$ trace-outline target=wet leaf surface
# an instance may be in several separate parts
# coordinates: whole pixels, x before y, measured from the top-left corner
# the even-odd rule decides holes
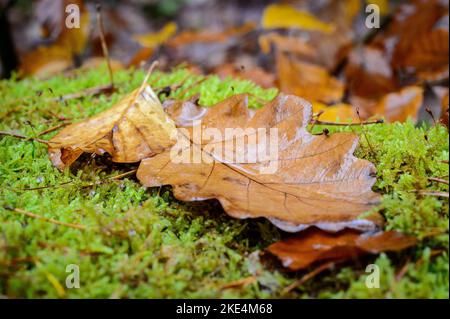
[[[404,235],[396,231],[391,231],[372,233],[366,233],[362,234],[353,230],[346,230],[336,233],[325,232],[315,228],[300,233],[290,238],[283,240],[271,245],[267,249],[270,253],[278,257],[285,267],[291,270],[300,270],[317,263],[321,263],[334,260],[339,261],[355,259],[363,255],[370,254],[376,254],[389,251],[399,251],[415,245],[418,240],[414,237]]]
[[[165,110],[173,116],[176,123],[184,125],[187,129],[179,130],[178,149],[168,150],[142,161],[137,174],[140,181],[147,187],[172,185],[175,198],[186,201],[218,199],[227,213],[236,218],[265,217],[284,230],[297,231],[313,225],[326,229],[338,230],[347,227],[363,229],[374,229],[379,223],[379,218],[358,220],[358,216],[369,209],[378,202],[379,196],[371,190],[374,180],[374,166],[370,163],[352,156],[359,139],[352,133],[339,133],[328,136],[313,136],[305,129],[312,116],[312,107],[308,102],[295,96],[282,94],[258,111],[252,111],[247,108],[247,95],[234,96],[208,109],[201,109],[191,103],[173,104]],[[279,139],[274,154],[270,152],[270,129],[276,129]],[[207,130],[209,128],[217,129],[218,135],[210,136],[192,137],[191,133]],[[248,160],[257,150],[269,156],[262,159],[254,155],[252,163]],[[226,130],[231,128],[240,133],[226,139]],[[193,162],[195,150],[202,156],[201,162]],[[177,156],[185,150],[184,160],[175,161],[173,155]],[[265,132],[256,137],[256,132]],[[197,123],[191,119],[203,120]]]

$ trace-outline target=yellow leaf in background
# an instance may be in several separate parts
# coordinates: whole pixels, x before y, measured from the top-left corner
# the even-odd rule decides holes
[[[22,61],[19,73],[23,76],[33,75],[38,78],[43,79],[60,73],[69,68],[73,65],[73,60],[71,52],[66,47],[58,45],[48,46],[49,47],[41,46],[26,54],[22,57]]]
[[[281,4],[273,4],[266,7],[263,14],[262,22],[262,26],[267,29],[274,28],[295,28],[307,30],[318,31],[325,33],[331,33],[335,30],[335,26],[321,21],[309,13],[304,11],[298,10],[292,6]]]
[[[374,4],[378,6],[380,10],[380,14],[383,15],[385,15],[389,13],[389,1],[387,0],[366,0],[366,4],[368,5],[370,4]]]
[[[354,21],[353,20],[361,10],[361,1],[359,0],[346,0],[345,7],[346,8],[345,12],[347,19],[348,22]]]
[[[80,28],[68,28],[64,26],[61,32],[54,43],[48,46],[40,46],[34,50],[23,55],[19,72],[23,76],[33,75],[42,79],[58,74],[74,66],[74,57],[82,54],[85,50],[89,39],[90,27],[90,16],[88,11],[82,6],[83,2],[79,0],[78,5],[81,6]]]
[[[132,40],[134,40],[143,46],[149,48],[155,48],[167,41],[171,37],[176,33],[177,29],[177,24],[173,22],[168,22],[159,32],[151,32],[146,34],[140,35],[134,35]]]
[[[336,122],[358,122],[359,120],[356,112],[356,108],[351,105],[344,103],[340,103],[330,106],[326,106],[328,105],[318,102],[313,102],[313,112],[315,113],[324,112],[320,115],[319,120],[325,121]]]
[[[317,50],[311,45],[303,39],[290,36],[285,36],[275,33],[270,33],[268,34],[264,34],[259,37],[258,42],[262,52],[266,54],[270,53],[273,44],[278,50],[285,52],[292,53],[309,57],[313,57],[317,54]]]
[[[278,88],[283,92],[300,96],[309,101],[318,101],[329,104],[341,101],[344,95],[345,89],[345,84],[333,76],[329,74],[327,70],[321,66],[315,64],[302,61],[289,56],[283,53],[277,53],[276,58],[276,65],[278,81]]]

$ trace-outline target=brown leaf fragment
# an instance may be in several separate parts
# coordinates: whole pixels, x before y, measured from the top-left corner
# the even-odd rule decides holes
[[[448,40],[449,33],[448,26],[448,1],[431,0],[429,1],[415,1],[399,5],[388,28],[376,36],[373,42],[376,45],[384,48],[385,52],[391,57],[391,63],[394,69],[405,78],[416,77],[419,82],[428,81],[437,81],[447,79],[449,75]],[[411,80],[407,83],[411,85]]]
[[[61,170],[70,165],[84,152],[89,153],[101,154],[107,153],[111,155],[113,161],[123,163],[137,162],[146,157],[151,156],[171,146],[174,142],[175,123],[164,113],[161,103],[149,85],[145,85],[144,87],[137,89],[122,99],[112,108],[84,121],[68,126],[49,141],[49,153],[52,163]]]
[[[275,75],[267,72],[263,69],[259,67],[255,66],[249,69],[242,69],[234,63],[229,63],[221,65],[214,70],[214,73],[218,74],[220,78],[225,78],[229,76],[234,77],[240,78],[245,80],[249,80],[258,85],[264,88],[270,88],[275,86]]]
[[[283,265],[291,270],[298,270],[306,268],[314,263],[353,259],[366,254],[376,254],[387,251],[399,251],[415,245],[417,241],[417,238],[405,235],[396,231],[391,231],[372,233],[362,233],[352,230],[344,230],[337,233],[330,233],[322,231],[316,228],[312,228],[287,239],[275,243],[268,247],[268,251],[279,258]]]
[[[335,231],[348,227],[363,229],[374,229],[380,222],[376,219],[357,219],[360,214],[367,211],[379,201],[379,195],[371,191],[375,169],[370,162],[352,156],[359,138],[353,133],[339,133],[326,136],[313,136],[305,129],[312,117],[312,107],[307,101],[295,96],[282,94],[256,111],[247,109],[248,96],[244,94],[231,97],[208,109],[205,113],[193,105],[185,104],[173,104],[166,110],[175,117],[175,122],[184,124],[185,128],[178,128],[178,141],[175,146],[141,162],[137,176],[144,186],[153,187],[172,184],[174,196],[180,200],[187,201],[218,199],[227,213],[235,218],[249,218],[266,217],[281,229],[294,232],[315,225],[321,228]],[[202,121],[190,121],[193,117]]]
[[[345,71],[347,81],[350,93],[357,96],[367,98],[379,98],[379,97],[396,90],[398,87],[394,72],[386,55],[381,49],[374,47],[367,46],[365,47],[357,47],[349,53],[348,62]]]
[[[316,49],[312,46],[306,41],[300,38],[284,36],[276,33],[271,33],[267,34],[264,34],[259,37],[258,42],[262,52],[269,55],[272,46],[274,46],[280,51],[285,53],[296,54],[300,56],[312,58],[317,54]]]
[[[87,44],[90,26],[90,17],[87,8],[82,0],[74,0],[70,1],[66,0],[50,1],[42,1],[40,6],[41,16],[40,20],[43,24],[43,31],[50,36],[55,36],[54,42],[48,46],[40,46],[33,50],[23,55],[21,59],[20,74],[26,76],[33,75],[39,78],[45,78],[56,75],[74,66],[74,58],[84,52]],[[68,28],[66,25],[66,8],[70,5],[77,5],[80,9],[80,26],[76,28]]]
[[[241,26],[233,27],[222,31],[200,30],[202,31],[191,30],[187,30],[180,33],[167,41],[166,45],[172,48],[176,48],[194,43],[198,43],[225,42],[234,37],[241,36],[255,29],[255,24],[250,22]]]
[[[317,101],[325,103],[331,103],[340,101],[343,97],[345,88],[344,84],[334,77],[330,75],[326,69],[318,65],[291,59],[283,53],[278,53],[276,57],[276,62],[278,77],[278,85],[281,91],[301,96],[310,101]]]
[[[387,94],[378,100],[371,100],[361,99],[356,97],[352,99],[352,104],[360,106],[363,110],[363,117],[376,116],[383,116],[387,122],[393,122],[397,121],[404,122],[409,118],[416,122],[419,110],[423,102],[423,95],[424,91],[422,87],[414,86],[408,86],[410,87],[405,87],[399,91]]]
[[[378,102],[375,108],[375,113],[379,115],[384,115],[388,121],[392,122],[397,121],[406,121],[409,117],[416,121],[418,112],[422,104],[423,100],[423,89],[420,87],[412,86],[410,87],[406,87],[398,92],[388,94],[382,98],[380,102]]]

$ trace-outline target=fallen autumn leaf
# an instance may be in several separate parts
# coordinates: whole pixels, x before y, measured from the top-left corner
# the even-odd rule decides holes
[[[82,122],[76,123],[66,127],[49,141],[49,154],[53,164],[61,170],[70,165],[84,152],[97,154],[101,155],[107,153],[112,156],[112,161],[126,163],[138,162],[142,159],[153,155],[174,144],[173,137],[175,126],[163,111],[160,101],[149,85],[146,85],[130,93],[110,109]]]
[[[370,190],[374,182],[374,167],[370,162],[358,159],[352,155],[358,143],[358,137],[351,133],[339,133],[328,136],[313,136],[306,129],[312,114],[312,107],[308,102],[296,96],[280,94],[276,99],[255,112],[247,110],[247,95],[234,96],[212,107],[205,112],[192,104],[172,105],[177,111],[166,109],[171,114],[176,114],[175,122],[188,126],[191,132],[200,129],[215,128],[223,132],[230,128],[243,132],[277,129],[280,140],[277,146],[277,156],[263,161],[259,160],[253,163],[237,160],[238,155],[247,155],[262,145],[265,152],[270,147],[265,144],[268,138],[263,141],[260,136],[257,142],[244,132],[234,137],[230,149],[227,139],[213,139],[205,137],[198,143],[193,142],[186,132],[179,131],[179,143],[184,147],[200,151],[205,160],[196,164],[191,161],[174,163],[171,150],[166,150],[161,153],[142,161],[136,176],[145,186],[152,187],[172,184],[175,197],[184,201],[202,200],[215,198],[219,200],[227,213],[235,218],[247,218],[266,217],[283,230],[295,232],[313,225],[330,230],[337,230],[349,227],[360,229],[375,229],[380,219],[357,219],[360,214],[367,211],[378,202],[379,195]],[[277,167],[276,172],[262,174],[261,170],[269,167],[275,163]],[[196,120],[201,119],[201,124],[189,123],[189,116]]]
[[[309,230],[302,232],[288,239],[283,240],[273,244],[266,249],[271,253],[276,256],[282,261],[283,265],[291,270],[298,270],[306,268],[314,263],[335,260],[348,260],[366,254],[375,254],[386,251],[398,251],[415,245],[418,240],[414,237],[404,235],[396,231],[391,231],[362,234],[353,230],[346,230],[336,233],[330,233],[314,228]]]

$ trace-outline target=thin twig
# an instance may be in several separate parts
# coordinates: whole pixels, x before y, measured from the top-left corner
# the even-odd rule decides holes
[[[361,128],[364,136],[366,140],[371,152],[372,152],[373,156],[377,157],[376,156],[376,152],[375,152],[373,147],[372,146],[365,130],[362,123],[364,123],[363,122],[360,115],[359,107],[356,107],[356,112],[359,119],[361,123]]]
[[[180,93],[176,93],[174,94],[180,97],[180,98],[182,97],[193,88],[197,86],[202,83],[208,79],[208,77],[204,77],[196,81],[192,84],[187,87],[182,91]]]
[[[442,254],[446,252],[448,250],[440,249],[435,249],[437,250],[432,250],[429,256],[430,258],[441,255]],[[423,257],[420,258],[420,259],[416,261],[415,266],[415,267],[419,267],[420,266],[425,262],[425,258]]]
[[[111,177],[107,178],[96,182],[81,186],[83,187],[81,188],[86,188],[91,187],[96,185],[100,185],[111,181],[120,179],[127,176],[135,174],[137,171],[137,169],[135,169],[118,175]]]
[[[49,218],[29,212],[21,209],[7,206],[3,207],[10,211],[27,216],[33,218],[38,219],[58,225],[64,226],[76,229],[83,230],[87,230],[86,226],[80,224],[68,223]]]
[[[324,112],[324,110],[320,110],[317,114],[313,114],[313,116],[311,120],[311,125],[312,123],[310,130],[312,132],[320,117]]]
[[[50,110],[46,109],[42,109],[41,112],[53,118],[55,118],[60,121],[68,121],[72,120],[72,118],[68,118],[62,115],[57,114],[53,112]]]
[[[435,182],[444,184],[449,185],[449,181],[443,179],[431,177],[432,178],[428,178],[429,181],[433,181]]]
[[[333,261],[323,264],[316,268],[312,271],[306,274],[301,278],[290,285],[283,290],[282,294],[286,294],[293,290],[294,289],[300,286],[317,275],[326,270],[332,269],[336,264],[343,261],[344,260],[340,260],[336,261]]]
[[[158,61],[154,61],[149,68],[139,89],[136,95],[137,96],[141,95],[140,94],[143,90],[147,84],[148,80],[153,72],[155,68],[156,68],[159,63]]]
[[[37,135],[38,137],[41,136],[48,134],[57,130],[60,128],[61,128],[71,123],[63,123],[58,125],[57,125],[47,129],[41,132]]]
[[[101,44],[104,56],[106,60],[110,79],[110,84],[113,89],[114,87],[114,82],[113,73],[110,60],[109,52],[106,41],[103,24],[103,21],[101,13],[101,5],[98,3],[96,7],[97,13],[97,20],[99,32],[100,34]]]
[[[95,182],[80,186],[83,188],[93,187],[92,186],[104,184],[104,183],[120,179],[127,176],[135,174],[137,172],[137,168],[133,170],[129,171],[118,175],[106,178],[102,180]],[[75,182],[73,180],[67,182],[61,183],[57,185],[50,185],[38,187],[20,189],[23,191],[29,191],[40,190],[50,188],[62,187],[71,184]]]
[[[0,131],[0,136],[8,136],[16,138],[21,139],[28,141],[34,141],[48,145],[50,143],[46,140],[44,140],[39,138],[27,137],[16,133],[4,131]]]
[[[314,119],[319,119],[320,116],[323,115],[324,111],[325,112],[324,110],[320,110],[319,112],[315,113],[314,112],[312,116],[313,118]]]
[[[401,280],[404,276],[408,270],[409,262],[410,264],[411,259],[409,256],[406,261],[399,271],[395,276],[395,281],[397,282]]]
[[[418,193],[422,195],[431,196],[440,197],[449,198],[449,193],[447,192],[433,191],[419,190]]]
[[[246,286],[255,282],[256,282],[256,278],[255,276],[252,276],[244,278],[225,284],[219,288],[222,290],[239,287]]]
[[[71,184],[75,181],[69,181],[67,182],[61,183],[57,185],[49,185],[37,187],[30,188],[26,188],[20,189],[23,191],[32,191],[45,189],[49,188],[53,188],[60,187],[70,184]]]
[[[437,122],[432,111],[429,107],[428,107],[425,108],[426,111],[431,117],[433,121],[433,122],[435,126]]]
[[[110,84],[106,85],[103,85],[95,87],[85,89],[80,92],[67,94],[62,96],[49,99],[49,101],[62,102],[70,100],[83,98],[83,97],[91,95],[95,97],[103,93],[110,93],[114,92],[114,87]]]
[[[381,119],[378,120],[361,122],[359,123],[344,123],[330,122],[317,120],[313,120],[312,119],[311,124],[323,125],[338,126],[355,126],[366,125],[381,124],[385,122]]]
[[[165,94],[167,98],[168,97],[174,92],[182,87],[190,76],[189,74],[183,78],[178,84],[173,84],[168,86],[162,87],[155,87],[152,85],[151,85],[155,92],[157,92],[158,98],[161,94]]]

